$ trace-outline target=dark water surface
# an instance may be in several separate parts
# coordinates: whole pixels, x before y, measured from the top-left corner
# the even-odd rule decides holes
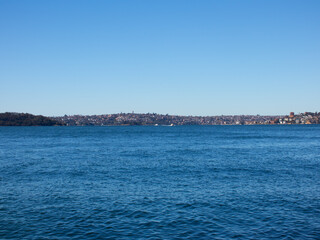
[[[218,126],[134,127],[0,127],[0,239],[183,239],[320,239],[320,126]]]

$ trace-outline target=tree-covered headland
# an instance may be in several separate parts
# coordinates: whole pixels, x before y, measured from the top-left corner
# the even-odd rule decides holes
[[[61,122],[62,121],[52,119],[41,115],[34,115],[26,113],[15,113],[7,112],[5,113],[0,113],[0,126],[61,126],[65,124]]]

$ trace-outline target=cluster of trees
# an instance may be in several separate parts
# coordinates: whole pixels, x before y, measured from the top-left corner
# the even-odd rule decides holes
[[[11,113],[8,112],[4,113],[0,113],[0,126],[58,126],[65,125],[61,122],[41,115],[34,115],[26,113]]]

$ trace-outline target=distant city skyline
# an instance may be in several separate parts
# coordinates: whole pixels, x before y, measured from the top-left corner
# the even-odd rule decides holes
[[[0,112],[25,112],[48,116],[108,114],[117,113],[153,113],[177,115],[209,116],[228,115],[285,115],[291,112],[299,113],[320,111],[319,102],[320,76],[320,2],[315,0],[305,1],[286,0],[282,1],[271,0],[265,1],[215,1],[203,0],[198,1],[180,0],[148,1],[144,0],[130,1],[74,1],[49,1],[31,0],[29,1],[0,1]]]

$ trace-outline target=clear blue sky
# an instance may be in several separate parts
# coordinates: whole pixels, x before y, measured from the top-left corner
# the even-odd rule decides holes
[[[198,0],[138,0],[64,1],[0,0],[0,112],[9,111],[48,115],[81,114],[96,114],[126,112],[151,112],[187,115],[257,114],[285,114],[289,112],[320,111],[320,0],[299,1],[291,0],[238,1]]]

